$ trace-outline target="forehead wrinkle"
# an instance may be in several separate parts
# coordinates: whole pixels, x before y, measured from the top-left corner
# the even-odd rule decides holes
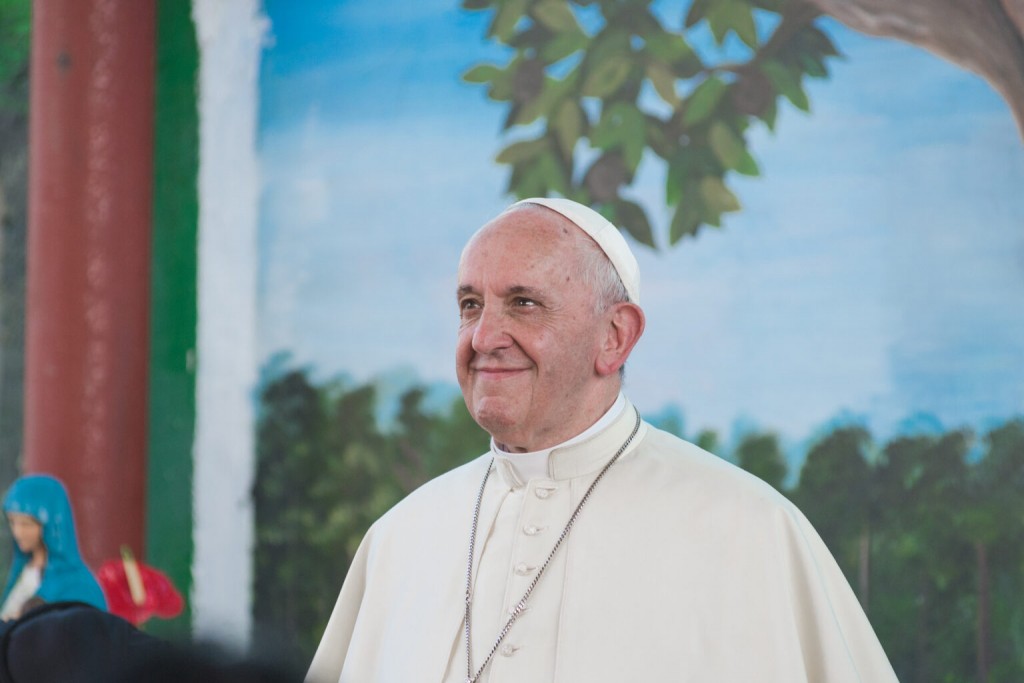
[[[478,229],[465,244],[460,255],[457,272],[460,279],[464,276],[467,257],[473,249],[486,249],[488,254],[494,249],[494,245],[488,244],[489,240],[520,236],[531,231],[541,239],[554,240],[554,244],[547,244],[547,250],[560,253],[560,260],[564,268],[577,275],[582,266],[587,248],[592,248],[605,256],[599,245],[579,226],[567,217],[548,207],[537,204],[523,204],[513,206]],[[538,295],[547,292],[524,285],[511,285],[503,295],[530,292]],[[473,285],[468,283],[458,286],[457,295],[479,292]],[[517,216],[527,219],[517,224],[510,224],[507,219]],[[514,287],[523,288],[513,292]],[[529,266],[527,261],[523,266]]]

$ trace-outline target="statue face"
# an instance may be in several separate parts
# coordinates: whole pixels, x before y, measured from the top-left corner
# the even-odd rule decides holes
[[[29,554],[43,548],[43,529],[41,523],[30,515],[22,513],[8,512],[7,516],[11,531],[17,545],[22,552]]]

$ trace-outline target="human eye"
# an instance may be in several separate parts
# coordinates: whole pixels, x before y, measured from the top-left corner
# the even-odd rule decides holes
[[[533,299],[526,297],[517,297],[512,301],[516,307],[533,307],[539,304]]]
[[[459,299],[458,304],[460,315],[464,317],[471,314],[480,308],[480,303],[475,297],[464,297]]]

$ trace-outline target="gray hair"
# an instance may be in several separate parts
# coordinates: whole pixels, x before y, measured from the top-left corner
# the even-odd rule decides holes
[[[629,296],[620,276],[609,258],[595,241],[580,230],[574,230],[580,255],[575,271],[582,283],[594,294],[594,312],[598,314],[602,313],[615,304],[629,301]],[[620,382],[625,380],[626,367],[623,363],[618,372]]]
[[[600,313],[615,304],[629,301],[628,293],[617,271],[608,257],[596,242],[580,230],[573,230],[579,251],[580,257],[575,270],[582,283],[593,292],[595,312]]]

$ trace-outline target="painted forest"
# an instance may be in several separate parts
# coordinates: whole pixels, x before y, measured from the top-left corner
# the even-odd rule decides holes
[[[806,453],[800,472],[789,472],[777,434],[763,430],[746,433],[731,452],[722,452],[715,433],[681,434],[678,420],[651,420],[656,425],[694,442],[764,479],[790,497],[806,514],[830,548],[861,601],[901,681],[905,683],[985,681],[999,683],[1024,680],[1024,442],[1024,418],[1012,419],[982,435],[964,429],[938,434],[906,434],[879,444],[863,427],[840,426],[816,440]],[[385,429],[378,424],[376,387],[336,381],[317,383],[307,369],[281,366],[265,379],[259,394],[258,459],[255,495],[257,533],[255,603],[257,638],[282,640],[296,661],[309,661],[324,628],[351,559],[365,531],[373,521],[418,485],[485,452],[489,438],[472,420],[459,397],[446,412],[427,409],[425,387],[415,387],[403,393],[395,420]]]

